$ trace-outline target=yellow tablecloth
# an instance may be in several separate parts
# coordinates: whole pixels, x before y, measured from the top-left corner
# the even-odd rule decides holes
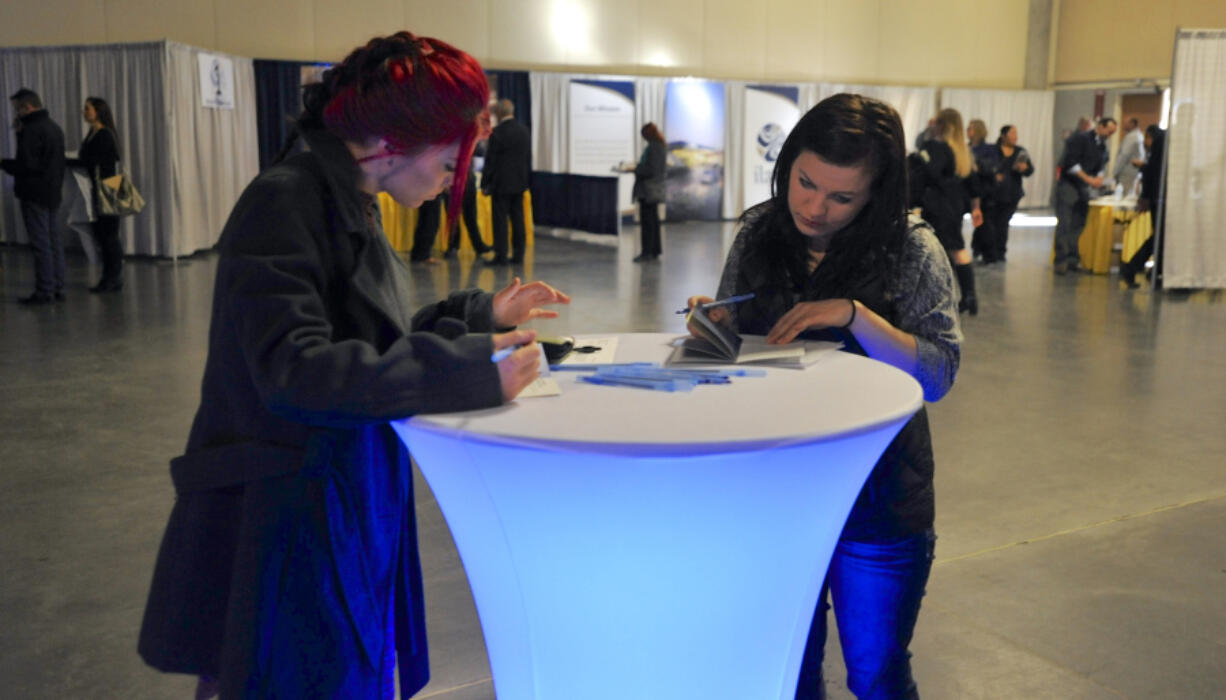
[[[418,213],[416,209],[412,209],[400,206],[387,193],[380,193],[378,197],[381,210],[384,231],[394,250],[407,253],[411,250]],[[488,245],[492,245],[492,210],[491,197],[478,191],[477,204],[477,215],[483,241]],[[534,239],[534,225],[532,216],[531,197],[529,190],[524,192],[524,205],[526,232],[526,246],[532,247]],[[439,230],[433,249],[435,253],[440,254],[446,250],[447,240],[444,234],[446,222],[445,212],[440,218]],[[461,216],[458,221],[460,240],[460,250],[471,254],[473,251],[467,235],[467,228]]]
[[[1147,212],[1134,216],[1125,229],[1123,236],[1121,257],[1121,261],[1129,261],[1141,246],[1153,233],[1151,212]]]
[[[1113,240],[1114,210],[1113,206],[1090,204],[1085,226],[1079,238],[1079,249],[1082,266],[1097,274],[1109,273]]]
[[[1096,274],[1107,274],[1111,268],[1114,239],[1114,226],[1118,223],[1124,226],[1122,240],[1121,260],[1127,261],[1152,233],[1152,221],[1149,213],[1137,214],[1133,205],[1098,203],[1091,201],[1086,223],[1079,240],[1079,248],[1082,264]]]

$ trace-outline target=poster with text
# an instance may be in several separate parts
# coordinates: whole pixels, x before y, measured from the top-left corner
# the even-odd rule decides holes
[[[725,102],[723,83],[687,79],[670,81],[667,86],[665,106],[665,137],[669,150],[666,208],[668,220],[720,220],[724,170],[724,144]]]
[[[797,87],[750,85],[745,90],[743,149],[743,206],[747,209],[770,198],[771,193],[771,180],[778,154],[788,134],[799,119],[799,91]]]
[[[569,151],[570,172],[576,174],[619,178],[618,206],[620,211],[632,210],[634,205],[631,195],[634,176],[620,171],[638,160],[634,151],[635,92],[633,83],[628,81],[572,80],[569,86]]]
[[[234,110],[235,106],[235,93],[233,61],[228,57],[214,54],[200,53],[198,57],[198,62],[202,104],[205,108]]]

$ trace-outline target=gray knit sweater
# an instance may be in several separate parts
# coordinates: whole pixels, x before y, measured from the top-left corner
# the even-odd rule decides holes
[[[952,269],[947,255],[928,224],[918,217],[910,216],[906,242],[893,276],[886,284],[886,294],[895,309],[896,327],[916,337],[918,352],[918,369],[916,377],[927,401],[938,401],[951,388],[959,365],[962,336],[957,312]],[[741,264],[746,252],[747,234],[754,222],[747,222],[739,232],[728,253],[717,296],[721,298],[753,291],[744,287]],[[808,299],[794,298],[790,304],[777,309],[774,318],[781,317],[792,305]],[[729,308],[736,328],[736,314],[734,306]]]

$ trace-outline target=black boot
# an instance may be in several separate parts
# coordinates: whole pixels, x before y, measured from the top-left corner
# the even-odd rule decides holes
[[[975,289],[974,270],[971,264],[954,265],[955,272],[961,289],[961,300],[958,307],[959,312],[968,311],[972,316],[978,314],[978,305]]]

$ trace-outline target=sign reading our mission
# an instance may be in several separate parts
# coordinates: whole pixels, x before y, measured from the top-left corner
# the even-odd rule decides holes
[[[619,210],[633,209],[631,196],[633,176],[615,172],[621,164],[635,160],[634,146],[635,92],[634,83],[626,81],[571,80],[569,87],[569,142],[570,172],[575,174],[608,177],[619,177]]]

